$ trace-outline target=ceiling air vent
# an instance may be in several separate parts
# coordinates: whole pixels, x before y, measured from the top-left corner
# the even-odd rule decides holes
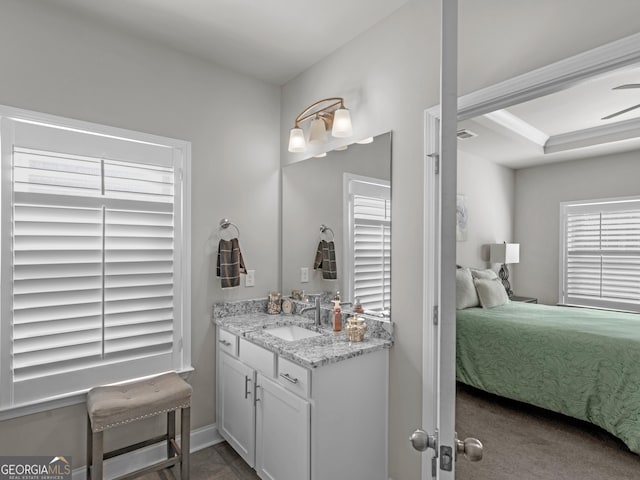
[[[462,140],[466,140],[477,136],[479,135],[467,129],[462,129],[458,131],[457,132],[457,138]]]

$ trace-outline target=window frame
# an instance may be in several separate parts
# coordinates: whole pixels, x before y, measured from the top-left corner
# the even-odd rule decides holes
[[[83,402],[87,389],[48,397],[15,405],[10,392],[4,387],[8,384],[13,385],[10,371],[12,326],[11,314],[4,318],[12,303],[12,222],[13,199],[12,184],[12,157],[16,123],[24,123],[36,126],[53,127],[73,133],[89,134],[99,141],[103,136],[106,142],[110,139],[128,141],[132,147],[144,149],[145,145],[170,148],[173,164],[178,170],[177,179],[180,183],[179,193],[174,194],[174,206],[179,213],[176,217],[180,230],[174,238],[174,252],[179,252],[175,259],[174,296],[176,314],[181,318],[174,328],[174,352],[173,369],[184,375],[193,370],[191,363],[191,251],[190,243],[191,225],[191,144],[186,141],[37,112],[0,105],[0,218],[0,308],[3,317],[0,321],[0,386],[5,392],[0,392],[0,420]]]
[[[608,300],[595,297],[582,299],[568,296],[568,271],[567,267],[568,257],[567,237],[568,231],[567,218],[570,210],[575,214],[589,214],[619,212],[626,210],[640,210],[640,196],[630,196],[628,197],[620,197],[561,202],[559,212],[560,221],[559,228],[560,232],[559,253],[559,278],[558,303],[562,305],[640,313],[640,303]],[[610,257],[621,256],[620,252],[611,252]],[[595,256],[603,250],[597,249],[592,251]],[[631,254],[636,249],[628,249]],[[640,248],[636,250],[640,252]]]

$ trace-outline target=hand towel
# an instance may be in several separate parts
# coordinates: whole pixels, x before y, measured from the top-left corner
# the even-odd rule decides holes
[[[240,286],[240,273],[247,273],[240,248],[238,238],[234,238],[230,240],[220,239],[218,250],[216,276],[221,278],[221,288],[228,288]]]
[[[337,269],[335,253],[335,246],[333,241],[328,241],[322,240],[319,242],[314,262],[314,270],[321,268],[323,279],[337,279]]]

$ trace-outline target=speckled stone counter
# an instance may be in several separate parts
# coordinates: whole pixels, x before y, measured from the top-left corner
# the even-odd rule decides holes
[[[274,352],[281,356],[307,368],[314,368],[393,346],[393,340],[386,327],[372,325],[362,342],[348,342],[344,332],[334,332],[325,325],[319,328],[315,327],[313,317],[297,315],[270,315],[266,313],[266,302],[250,300],[242,302],[233,302],[215,305],[213,311],[213,322],[226,330]],[[317,331],[323,335],[294,341],[286,341],[268,333],[268,329],[272,327],[290,325],[297,325]]]

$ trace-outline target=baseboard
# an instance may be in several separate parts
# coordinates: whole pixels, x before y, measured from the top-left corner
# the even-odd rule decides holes
[[[108,480],[138,469],[152,464],[166,458],[166,443],[159,443],[130,453],[109,459],[104,462],[104,479]],[[224,440],[220,435],[215,424],[211,424],[191,431],[190,440],[190,452],[194,452],[219,443]],[[86,465],[73,469],[72,476],[72,480],[86,480]]]

